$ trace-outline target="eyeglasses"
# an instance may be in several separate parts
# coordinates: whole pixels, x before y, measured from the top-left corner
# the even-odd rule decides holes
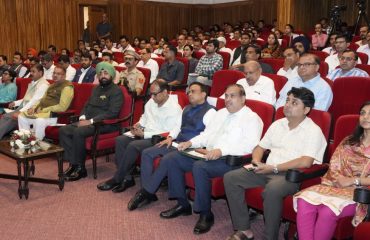
[[[162,90],[158,91],[160,92],[154,93],[149,93],[150,96],[154,96],[155,97],[162,92],[164,91]]]
[[[352,61],[355,59],[351,57],[345,57],[343,56],[339,58],[341,61]]]
[[[198,93],[200,91],[194,90],[188,90],[186,93],[187,95],[194,94]]]
[[[301,63],[303,64],[299,63],[297,65],[298,68],[303,67],[308,67],[313,65],[317,65],[317,63]]]
[[[131,58],[125,57],[124,60],[127,61],[134,61],[135,59],[136,58]]]

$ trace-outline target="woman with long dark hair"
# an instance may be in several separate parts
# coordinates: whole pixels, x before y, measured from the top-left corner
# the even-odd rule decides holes
[[[282,50],[277,37],[275,34],[276,33],[270,33],[268,37],[267,42],[261,51],[261,57],[264,58],[276,58],[281,57],[282,51]]]
[[[360,110],[359,122],[352,135],[345,138],[336,149],[330,161],[330,166],[328,171],[322,179],[321,184],[307,188],[295,195],[294,202],[297,207],[297,227],[300,240],[317,240],[332,239],[338,219],[347,216],[354,216],[352,223],[355,227],[363,220],[367,212],[367,206],[360,204],[356,204],[353,200],[353,192],[355,187],[370,185],[370,101],[366,101],[363,105]]]

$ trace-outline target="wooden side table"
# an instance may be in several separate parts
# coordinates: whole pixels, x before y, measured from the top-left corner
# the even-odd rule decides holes
[[[15,149],[10,146],[9,140],[2,140],[0,143],[0,153],[1,153],[13,159],[17,162],[18,175],[4,174],[0,173],[0,178],[11,179],[18,180],[19,185],[18,190],[19,198],[22,199],[23,195],[28,199],[29,193],[28,182],[36,182],[50,184],[54,184],[58,185],[60,190],[63,190],[64,186],[63,167],[63,160],[62,156],[64,149],[60,146],[44,142],[40,142],[40,148],[36,149]],[[31,171],[33,176],[35,170],[34,161],[43,158],[47,157],[57,155],[58,169],[58,179],[50,179],[30,177]],[[29,165],[31,160],[31,166]],[[21,170],[23,165],[23,171]]]

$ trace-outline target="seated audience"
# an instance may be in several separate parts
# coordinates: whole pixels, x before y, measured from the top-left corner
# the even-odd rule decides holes
[[[179,143],[178,148],[179,152],[175,152],[168,164],[169,197],[177,199],[177,205],[167,210],[160,213],[161,218],[169,219],[177,217],[181,215],[192,215],[192,207],[187,199],[184,173],[191,171],[194,177],[195,191],[195,199],[193,207],[194,211],[200,213],[200,217],[195,226],[193,232],[195,234],[200,234],[208,232],[214,223],[214,216],[211,210],[211,184],[210,179],[216,177],[222,177],[226,172],[241,167],[237,164],[233,164],[227,160],[226,156],[231,155],[242,156],[251,152],[258,142],[262,134],[263,123],[259,116],[249,108],[245,106],[245,93],[243,87],[236,84],[227,86],[225,97],[225,104],[226,108],[221,109],[214,115],[213,119],[201,134],[192,138],[188,141]],[[205,161],[201,160],[197,160],[192,157],[179,153],[191,147],[203,153]]]
[[[37,57],[33,57],[29,59],[29,71],[27,68],[26,76],[25,74],[24,78],[32,78],[32,75],[31,70],[34,65],[35,67],[35,65],[40,63],[39,59]]]
[[[129,41],[129,38],[127,36],[123,35],[121,35],[120,38],[120,48],[118,48],[119,51],[123,53],[128,50],[135,51],[135,50],[131,45]]]
[[[165,62],[160,68],[159,72],[157,76],[157,80],[166,82],[170,85],[177,85],[181,83],[184,77],[184,64],[176,59],[177,49],[171,45],[169,45],[167,49],[166,47],[164,51]]]
[[[114,58],[112,53],[108,52],[103,52],[102,55],[102,61],[107,62],[108,62],[114,67],[119,65],[115,60],[114,62]]]
[[[136,49],[140,49],[140,45],[141,39],[138,37],[134,37],[133,42],[133,47]]]
[[[90,54],[88,53],[84,53],[81,58],[81,68],[76,71],[75,78],[74,76],[73,82],[80,83],[92,83],[96,74],[95,68],[91,65],[92,63],[92,58]]]
[[[16,80],[16,72],[11,69],[8,69],[2,72],[2,82],[0,85],[0,103],[7,103],[16,100],[17,94],[17,87],[14,81]],[[0,109],[0,114],[4,112],[3,108],[1,106]]]
[[[206,48],[207,53],[203,56],[200,59],[194,72],[195,76],[189,75],[188,81],[188,85],[195,81],[200,82],[206,85],[211,86],[212,86],[212,80],[213,74],[217,71],[222,69],[223,65],[223,60],[222,56],[217,53],[218,47],[219,49],[219,44],[218,40],[214,39],[209,41],[208,42]]]
[[[369,48],[370,44],[370,32],[368,32],[366,36],[367,41],[368,43],[359,47],[357,50],[357,52],[364,53],[368,55],[368,60],[367,64],[370,65],[370,46]],[[360,63],[359,61],[358,63]],[[365,62],[364,64],[366,64]]]
[[[72,81],[74,78],[76,74],[76,69],[70,65],[70,61],[69,57],[65,55],[61,55],[58,60],[59,65],[66,70],[66,75],[65,80]]]
[[[248,239],[253,239],[254,235],[251,229],[248,208],[245,198],[245,190],[257,187],[264,187],[263,196],[264,200],[263,202],[265,225],[265,239],[278,239],[283,201],[286,196],[293,194],[299,189],[299,183],[293,183],[285,180],[286,170],[293,168],[308,168],[314,163],[321,164],[327,143],[321,129],[307,115],[313,107],[315,102],[314,94],[306,88],[293,88],[285,95],[286,100],[284,106],[284,110],[285,118],[277,120],[271,125],[262,139],[253,150],[252,157],[252,164],[257,165],[250,168],[250,164],[236,170],[229,172],[224,175],[224,185],[232,220],[233,226],[236,232],[227,239],[231,240]],[[265,163],[261,162],[266,150],[271,150]]]
[[[48,81],[43,77],[43,68],[41,64],[37,64],[31,68],[31,74],[32,82],[28,86],[27,90],[23,98],[15,101],[9,104],[8,108],[15,108],[15,111],[5,114],[0,119],[0,139],[3,139],[6,134],[17,128],[18,124],[18,115],[23,112],[25,112],[37,103],[43,96],[49,85]]]
[[[361,108],[359,122],[352,135],[345,138],[336,149],[330,161],[330,166],[328,171],[321,179],[321,184],[307,188],[295,195],[294,200],[294,205],[297,211],[297,227],[300,240],[323,239],[332,239],[336,228],[337,222],[340,218],[353,216],[352,224],[356,226],[363,221],[366,215],[367,206],[360,204],[356,204],[353,200],[353,195],[354,189],[362,186],[366,187],[370,185],[369,151],[370,147],[370,103],[368,100]]]
[[[73,53],[73,56],[70,62],[72,63],[70,64],[80,64],[81,62],[81,58],[83,53],[82,52],[80,49],[75,49]]]
[[[15,52],[13,58],[13,62],[10,68],[11,69],[15,72],[17,77],[21,78],[25,76],[27,72],[27,68],[23,65],[23,57],[21,53],[19,52]]]
[[[298,36],[292,40],[292,46],[296,48],[300,53],[300,55],[305,54],[303,53],[308,53],[308,52],[310,48],[310,43],[308,39],[306,37],[302,36]]]
[[[218,37],[217,39],[219,43],[219,50],[217,51],[222,52],[226,52],[230,54],[231,57],[232,51],[231,49],[226,47],[226,41],[225,37]]]
[[[261,57],[261,48],[257,45],[253,45],[253,44],[248,47],[245,56],[246,54],[246,62],[251,61],[258,61],[261,66],[263,74],[264,73],[269,73],[274,74],[274,71],[270,65],[266,63],[262,62],[259,61]],[[243,71],[243,66],[239,67],[240,72],[241,71]]]
[[[168,39],[165,37],[161,37],[158,43],[158,48],[154,50],[154,52],[153,53],[158,55],[162,55],[164,49],[163,47],[165,43],[168,43]]]
[[[315,97],[315,104],[313,108],[318,110],[327,111],[331,104],[333,96],[332,90],[326,81],[320,77],[320,75],[318,72],[319,68],[320,60],[316,55],[310,54],[304,54],[299,58],[298,67],[298,77],[293,78],[288,80],[288,81],[280,91],[279,96],[280,96],[275,105],[276,110],[277,109],[285,104],[286,100],[287,93],[291,90],[292,87],[306,87],[314,93]]]
[[[312,45],[312,49],[316,50],[320,50],[324,48],[328,38],[328,35],[324,33],[323,32],[322,26],[321,23],[317,23],[315,26],[315,34],[313,34],[311,38],[313,39],[311,41]]]
[[[230,66],[235,66],[236,69],[237,67],[237,66],[246,62],[245,56],[247,49],[251,42],[251,38],[252,38],[251,34],[245,32],[243,33],[242,33],[240,41],[241,45],[233,50],[233,52],[231,56]]]
[[[53,59],[51,55],[50,54],[46,54],[42,56],[40,60],[41,60],[41,63],[44,68],[44,75],[43,75],[45,79],[49,80],[53,79],[53,74],[55,67]]]
[[[336,53],[335,44],[335,40],[337,36],[337,33],[331,33],[329,36],[329,40],[326,46],[327,47],[322,50],[322,51],[328,53],[330,55],[332,55]]]
[[[58,62],[58,58],[57,49],[55,45],[49,45],[47,51],[47,53],[51,55],[54,62]]]
[[[141,60],[138,62],[137,67],[141,67],[149,69],[151,71],[150,82],[151,83],[155,80],[158,74],[159,69],[158,64],[155,60],[151,59],[151,53],[150,49],[146,48],[139,50]]]
[[[267,39],[267,42],[261,51],[261,58],[277,58],[281,57],[282,51],[282,50],[277,37],[274,33],[270,33]]]
[[[150,88],[150,94],[152,97],[145,105],[145,110],[139,121],[131,128],[129,136],[125,134],[116,138],[115,153],[116,158],[117,170],[112,179],[110,179],[97,185],[97,189],[104,191],[111,190],[115,193],[126,191],[124,190],[135,185],[134,179],[131,175],[131,171],[134,169],[136,159],[143,150],[152,146],[151,139],[153,135],[169,132],[173,129],[179,128],[181,124],[181,116],[182,110],[176,99],[169,96],[167,83],[164,82],[154,81]]]
[[[64,172],[64,177],[66,181],[76,181],[87,176],[85,165],[86,153],[85,142],[86,138],[93,136],[95,132],[95,127],[93,123],[108,119],[114,119],[118,117],[123,103],[123,94],[121,89],[115,84],[113,82],[116,72],[113,66],[106,62],[102,62],[97,65],[96,70],[99,80],[99,86],[95,87],[80,114],[79,121],[60,128],[59,133],[60,145],[65,149],[63,157],[65,161],[69,161],[70,165],[68,169]],[[119,130],[119,126],[115,125],[105,125],[100,128],[100,133],[107,133]]]
[[[120,73],[120,79],[118,84],[123,85],[129,90],[127,91],[134,93],[135,95],[139,95],[142,93],[145,82],[145,78],[142,72],[136,68],[136,64],[137,64],[140,58],[140,57],[135,51],[127,50],[126,50],[124,54],[124,62],[126,69]]]
[[[360,69],[355,67],[357,63],[358,58],[358,54],[355,51],[351,50],[345,50],[342,55],[339,59],[340,63],[339,68],[337,68],[328,74],[327,77],[333,81],[338,78],[341,77],[349,77],[353,76],[364,77],[369,77],[368,73]]]
[[[105,39],[105,47],[102,51],[103,53],[107,52],[113,54],[115,52],[120,52],[120,49],[119,49],[115,47],[114,47],[112,38],[110,37],[109,37]]]
[[[27,58],[24,62],[25,64],[29,64],[32,57],[33,58],[37,58],[37,50],[33,48],[28,48],[27,51]]]
[[[155,194],[163,179],[167,176],[168,166],[168,162],[172,160],[173,156],[177,151],[176,148],[172,147],[172,142],[178,143],[187,141],[201,133],[213,118],[216,112],[212,106],[206,101],[207,95],[207,90],[206,86],[197,82],[195,82],[190,85],[188,93],[189,105],[185,107],[182,116],[181,126],[177,126],[173,129],[170,132],[166,139],[154,146],[146,149],[142,152],[141,163],[141,188],[130,201],[128,204],[128,209],[133,210],[149,203],[158,199]],[[153,162],[158,156],[162,156],[159,167],[153,171]]]
[[[91,64],[95,65],[96,66],[100,61],[98,57],[99,53],[96,49],[93,49],[91,48],[88,53],[90,54],[92,62]],[[83,58],[82,60],[83,56],[81,59],[81,64],[83,60]]]
[[[0,79],[1,77],[3,72],[6,70],[10,69],[10,67],[7,63],[7,57],[4,55],[0,55]]]
[[[292,40],[299,36],[299,34],[294,33],[294,27],[290,24],[286,24],[285,27],[284,31],[284,35],[288,37],[289,38],[288,45],[289,46],[293,45],[292,44]]]
[[[61,55],[65,55],[69,57],[70,57],[70,51],[66,48],[62,48],[61,51]]]
[[[284,58],[284,66],[278,70],[277,75],[285,76],[286,78],[290,79],[294,78],[298,76],[298,68],[297,64],[299,60],[300,55],[299,51],[295,48],[290,47],[286,49],[285,50],[283,54]]]
[[[366,38],[367,34],[369,31],[369,27],[367,26],[362,26],[362,28],[361,26],[359,30],[360,36],[360,40],[356,42],[355,43],[360,46],[362,46],[368,44],[368,40]]]
[[[183,49],[186,43],[186,36],[182,34],[180,34],[177,39],[177,44],[178,42],[177,48],[177,52],[181,53],[181,54],[183,53]]]
[[[206,51],[203,47],[202,41],[200,39],[196,38],[193,43],[193,46],[194,52],[201,52],[205,54],[206,52]]]
[[[193,57],[194,51],[193,47],[191,45],[187,44],[184,46],[184,50],[183,53],[184,57],[188,59],[189,65],[189,73],[194,73],[199,61],[199,60]]]
[[[45,135],[45,128],[50,125],[57,124],[57,118],[53,116],[52,112],[61,112],[66,111],[69,107],[73,99],[74,93],[73,86],[70,82],[65,79],[66,75],[66,70],[60,66],[56,66],[53,73],[53,79],[55,82],[49,86],[44,95],[40,100],[32,106],[26,111],[22,112],[18,117],[18,125],[19,129],[25,129],[30,130],[32,125],[35,132],[36,138],[42,140]]]

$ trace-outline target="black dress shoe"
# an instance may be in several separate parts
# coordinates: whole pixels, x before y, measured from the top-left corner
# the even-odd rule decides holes
[[[77,166],[74,171],[69,174],[70,175],[65,177],[65,181],[76,181],[82,178],[88,177],[87,176],[87,172],[84,166]]]
[[[77,166],[78,165],[72,165],[70,164],[68,168],[63,174],[65,178],[70,176],[71,173],[74,172]]]
[[[112,192],[117,193],[118,193],[122,192],[131,187],[135,185],[135,182],[133,178],[131,179],[133,180],[128,180],[124,179],[121,183],[114,188],[113,187]]]
[[[106,191],[111,190],[121,184],[117,183],[114,179],[113,177],[112,179],[110,179],[104,182],[98,184],[97,187],[98,189],[102,191]]]
[[[160,217],[168,219],[175,218],[181,215],[183,216],[187,216],[192,214],[192,210],[191,205],[189,205],[186,207],[180,206],[182,205],[177,204],[176,206],[172,208],[167,210],[160,213]]]
[[[137,192],[133,198],[129,201],[128,206],[128,210],[130,210],[131,211],[137,209],[135,208],[140,208],[153,202],[158,200],[157,196],[148,192],[144,189],[141,189],[141,190]]]
[[[207,232],[210,230],[214,223],[214,216],[212,212],[210,215],[200,215],[200,217],[196,224],[194,228],[194,234],[202,234]]]

